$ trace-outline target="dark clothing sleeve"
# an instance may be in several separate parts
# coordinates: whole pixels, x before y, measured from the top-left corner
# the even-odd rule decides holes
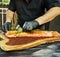
[[[8,9],[14,12],[15,12],[16,8],[15,5],[15,1],[14,0],[10,0],[10,2],[8,6]]]
[[[48,10],[53,7],[60,7],[60,0],[45,0],[45,5],[47,10]]]

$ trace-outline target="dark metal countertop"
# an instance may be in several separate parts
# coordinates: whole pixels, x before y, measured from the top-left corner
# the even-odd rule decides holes
[[[0,49],[0,57],[60,57],[60,42],[53,42],[55,43],[45,44],[38,46],[28,49],[20,51],[14,51],[6,52]]]

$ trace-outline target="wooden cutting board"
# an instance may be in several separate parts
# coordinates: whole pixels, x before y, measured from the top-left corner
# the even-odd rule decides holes
[[[9,45],[5,44],[10,41],[9,40],[5,35],[1,34],[0,37],[1,41],[0,39],[0,48],[5,51],[10,51],[17,50],[21,50],[30,48],[43,44],[55,42],[60,42],[60,37],[56,37],[52,38],[54,37],[50,38],[45,38],[34,41],[29,43],[17,45]],[[23,39],[23,41],[24,41],[24,40]]]

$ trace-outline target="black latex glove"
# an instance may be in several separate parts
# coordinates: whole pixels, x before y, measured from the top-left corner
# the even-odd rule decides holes
[[[11,28],[11,23],[9,22],[7,22],[2,25],[2,30],[5,32],[9,31]]]
[[[23,26],[23,30],[27,30],[28,31],[32,30],[38,26],[40,24],[35,20],[29,22],[25,22]]]

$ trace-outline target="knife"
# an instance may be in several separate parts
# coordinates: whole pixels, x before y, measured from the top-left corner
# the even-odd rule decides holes
[[[27,30],[23,29],[20,25],[17,25],[15,29],[18,31],[23,32],[31,32],[31,30]]]
[[[19,25],[17,25],[15,29],[19,31],[23,32],[23,28]]]

